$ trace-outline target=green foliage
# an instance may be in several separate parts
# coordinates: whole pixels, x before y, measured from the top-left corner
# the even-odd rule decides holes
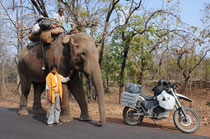
[[[206,104],[206,105],[210,107],[210,102],[209,100]]]

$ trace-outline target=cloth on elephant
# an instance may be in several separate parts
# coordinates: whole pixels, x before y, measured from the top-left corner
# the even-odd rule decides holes
[[[51,30],[51,34],[53,35],[57,35],[64,32],[64,30],[62,28],[58,27],[56,28]]]
[[[75,29],[73,29],[68,33],[73,36],[74,35],[78,33],[79,33],[79,31]]]
[[[64,30],[63,29],[59,27],[59,28],[49,30],[45,31],[42,31],[40,36],[40,40],[45,43],[50,44],[52,41],[53,40],[52,35],[57,35],[64,32]]]
[[[54,22],[52,26],[53,29],[56,29],[58,27],[62,27],[62,23],[60,22]]]
[[[62,26],[66,34],[69,34],[71,29],[71,27],[69,23],[63,22],[62,21]]]
[[[31,40],[33,42],[35,42],[40,41],[40,37],[41,29],[39,25],[39,21],[40,23],[43,19],[44,18],[39,18],[35,24],[34,25],[31,32],[28,37],[30,41]]]
[[[39,24],[40,27],[42,31],[44,31],[52,29],[52,23],[53,25],[52,21],[45,19],[44,19],[40,21]]]
[[[37,23],[33,26],[31,34],[33,35],[41,33],[40,32],[40,27],[38,23]]]
[[[78,33],[78,31],[74,29],[72,29],[69,34],[71,35],[66,35],[63,40],[62,42],[63,44],[67,44],[70,40],[71,37]]]
[[[30,41],[35,42],[40,41],[40,33],[38,34],[29,34],[28,38],[29,38]]]
[[[47,30],[49,31],[42,31],[40,36],[40,40],[45,43],[49,43],[48,44],[52,42],[53,38],[52,40],[51,30]]]
[[[51,98],[52,101],[50,102],[54,103],[55,101],[55,94],[57,91],[59,95],[62,102],[62,87],[61,78],[57,72],[56,73],[54,76],[51,72],[47,75],[46,80],[46,82],[49,88],[49,94]]]
[[[63,44],[67,44],[68,43],[70,39],[69,40],[70,36],[71,35],[67,35],[65,36],[64,37],[64,38],[62,42]]]

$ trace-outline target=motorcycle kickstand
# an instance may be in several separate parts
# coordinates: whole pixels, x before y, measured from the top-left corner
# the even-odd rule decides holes
[[[154,119],[152,119],[155,124],[159,129],[161,127],[156,123]]]

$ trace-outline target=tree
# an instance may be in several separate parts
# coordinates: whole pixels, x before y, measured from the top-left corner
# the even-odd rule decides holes
[[[117,3],[119,3],[120,0],[112,0],[112,2],[110,4],[106,15],[104,29],[102,35],[102,39],[100,40],[101,44],[101,49],[99,59],[99,64],[101,65],[103,57],[103,53],[105,44],[105,40],[107,35],[108,34],[107,29],[110,23],[109,22],[110,19],[113,11],[116,7]]]
[[[170,22],[172,16],[175,20],[181,21],[180,20],[177,15],[174,14],[173,11],[161,9],[143,12],[142,16],[136,13],[139,13],[140,6],[142,6],[142,1],[140,0],[139,2],[131,1],[130,4],[130,8],[126,5],[124,10],[121,6],[121,8],[118,12],[119,25],[115,30],[113,40],[113,45],[119,46],[118,48],[120,52],[121,58],[121,67],[119,87],[119,99],[124,85],[124,79],[125,81],[124,74],[127,63],[126,65],[126,62],[132,47],[134,53],[134,57],[139,65],[137,69],[141,69],[139,71],[139,82],[142,83],[143,75],[144,71],[147,70],[149,65],[153,65],[148,63],[152,58],[152,52],[158,49],[166,40],[165,36],[169,35],[172,32],[180,31],[177,29],[168,29],[164,27],[164,25],[160,26],[156,23],[158,19],[160,21],[162,16],[163,17],[165,21],[167,16],[168,17]],[[122,19],[122,14],[126,18]],[[154,68],[150,68],[148,69],[153,69],[154,71]],[[130,9],[126,11],[125,9]]]
[[[189,80],[191,76],[193,71],[200,65],[202,61],[206,56],[210,50],[210,48],[208,44],[209,40],[209,26],[198,32],[198,28],[196,27],[191,27],[193,31],[192,32],[191,34],[183,34],[180,39],[180,43],[178,43],[176,44],[178,48],[174,49],[174,54],[176,57],[177,61],[177,65],[182,73],[182,74],[184,78],[184,91],[187,86]],[[199,48],[202,47],[202,49]],[[207,41],[207,45],[206,43]]]
[[[49,17],[46,9],[45,2],[42,0],[31,0],[31,2],[35,7],[38,12],[44,17]]]

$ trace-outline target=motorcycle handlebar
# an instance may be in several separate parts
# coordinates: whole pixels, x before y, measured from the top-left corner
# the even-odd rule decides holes
[[[168,87],[175,89],[176,87],[176,83],[169,81],[168,83]]]

